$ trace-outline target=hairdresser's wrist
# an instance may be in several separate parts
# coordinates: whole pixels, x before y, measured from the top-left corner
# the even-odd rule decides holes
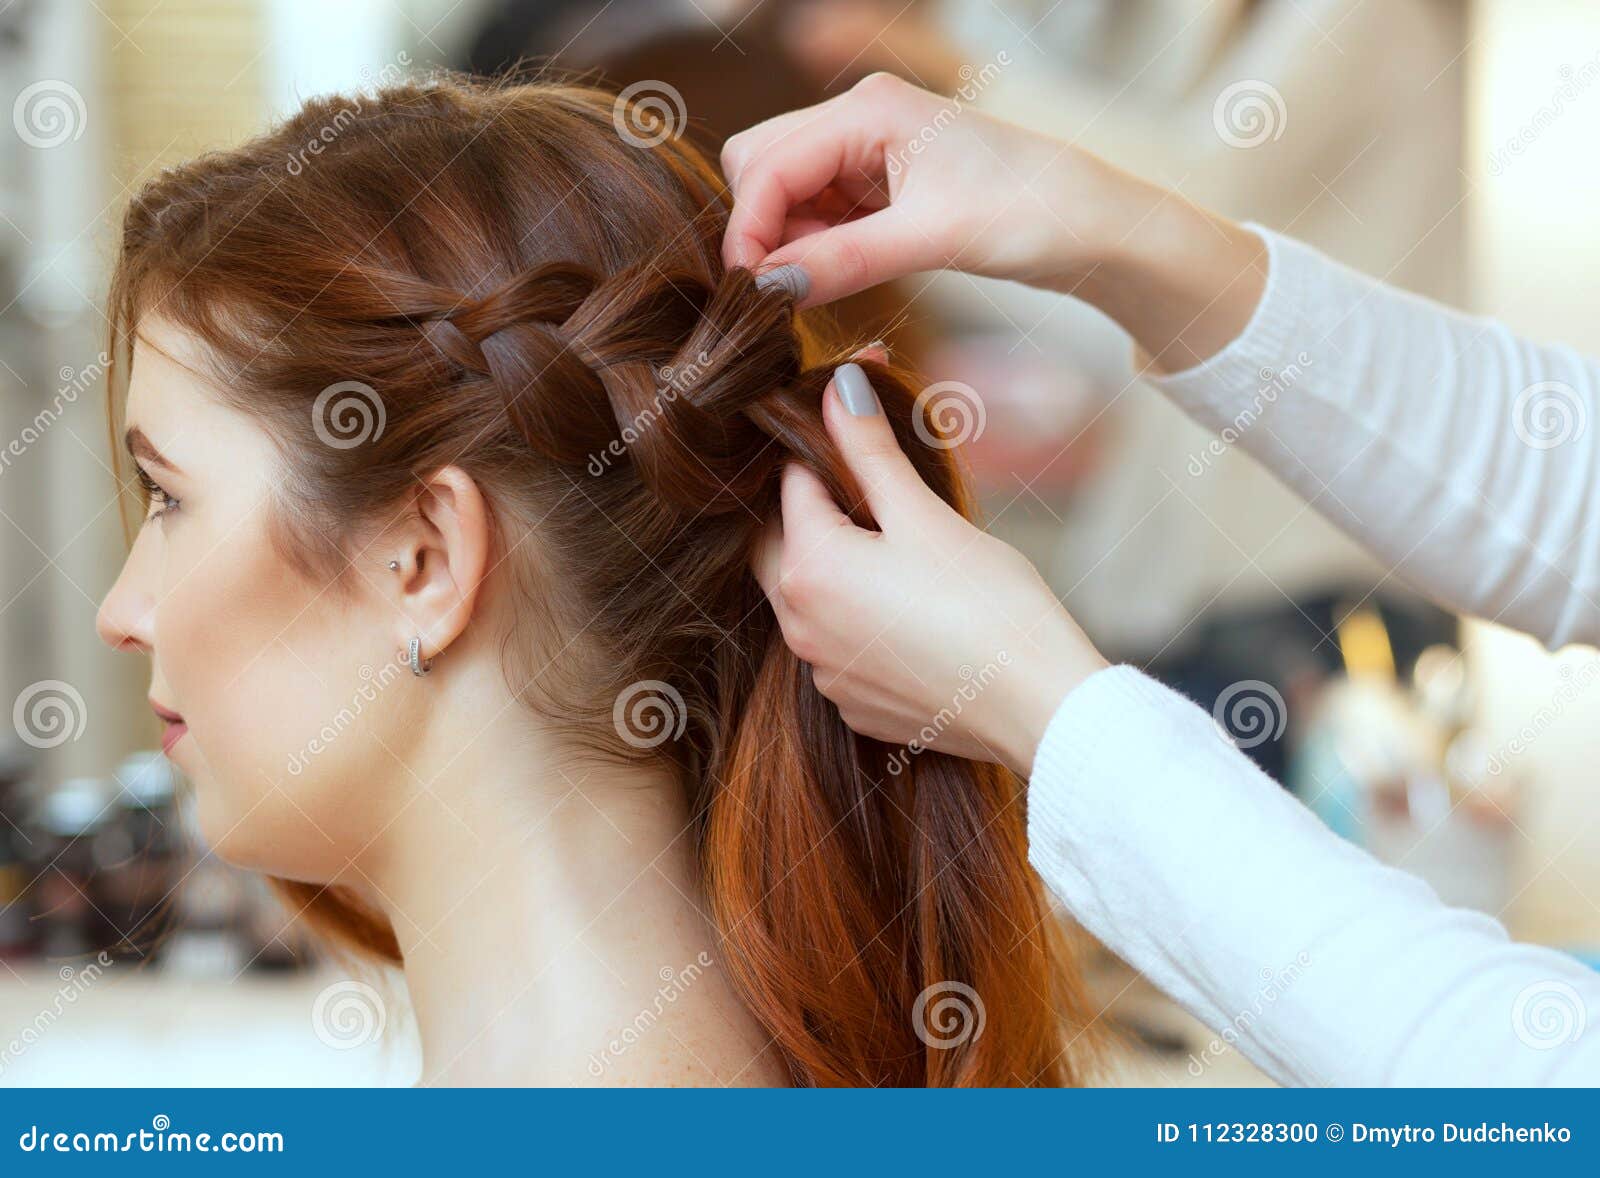
[[[1220,351],[1244,330],[1264,293],[1267,265],[1265,246],[1256,234],[1173,193],[1072,149],[1056,182],[1057,199],[1070,215],[1054,246],[1055,267],[1044,284],[1092,304],[1123,327],[1158,371],[1175,372],[1198,364]]]
[[[1050,722],[1066,697],[1090,676],[1109,665],[1064,612],[1035,631],[1027,648],[1015,658],[997,725],[994,747],[1006,766],[1023,779],[1030,777],[1037,751]]]
[[[956,256],[956,268],[1086,297],[1084,292],[1116,246],[1135,226],[1128,214],[1130,191],[1143,183],[1090,153],[1046,136],[1029,136],[1015,166],[1028,179],[1017,188],[995,189],[997,201],[971,210],[981,229],[954,220],[951,229],[959,238],[970,242],[971,257]]]

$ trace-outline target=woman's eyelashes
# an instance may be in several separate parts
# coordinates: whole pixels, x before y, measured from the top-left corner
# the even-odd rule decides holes
[[[146,519],[158,517],[178,508],[181,502],[158,485],[143,467],[136,465],[139,481],[146,494],[148,505],[156,509],[147,511]]]

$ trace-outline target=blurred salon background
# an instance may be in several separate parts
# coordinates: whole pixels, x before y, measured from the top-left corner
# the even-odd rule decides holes
[[[1502,320],[1529,336],[1600,351],[1600,154],[1600,8],[1573,0],[810,0],[344,0],[0,0],[0,89],[11,124],[0,129],[0,699],[13,721],[0,729],[0,1084],[411,1083],[417,1060],[399,984],[376,990],[318,954],[257,882],[210,857],[194,830],[184,784],[159,753],[145,664],[101,647],[92,622],[125,552],[104,414],[104,285],[127,192],[169,162],[246,137],[311,94],[368,87],[437,64],[498,73],[554,65],[650,92],[672,129],[711,147],[751,122],[834,95],[872,71],[893,71],[969,106],[1078,142],[1209,207],[1290,233],[1387,282]],[[1211,708],[1227,734],[1342,835],[1426,879],[1448,900],[1494,913],[1517,935],[1593,959],[1600,953],[1600,794],[1591,765],[1600,712],[1600,664],[1587,649],[1548,654],[1528,640],[1433,609],[1232,447],[1198,429],[1135,378],[1126,337],[1070,299],[944,273],[865,293],[834,311],[863,340],[880,336],[939,389],[942,411],[960,432],[992,529],[1028,552],[1107,655],[1145,666]],[[1122,1032],[1114,1079],[1135,1084],[1262,1083],[1251,1066],[1102,952],[1093,964],[1106,1018]],[[1288,962],[1235,1022],[1242,1030],[1313,964]],[[1261,400],[1296,396],[1292,370],[1263,382]],[[1600,427],[1569,419],[1543,423],[1554,431]]]

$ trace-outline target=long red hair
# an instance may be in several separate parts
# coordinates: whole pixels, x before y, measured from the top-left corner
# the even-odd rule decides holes
[[[480,482],[495,509],[497,561],[522,609],[573,641],[562,659],[537,667],[518,628],[506,634],[506,674],[529,705],[612,756],[668,758],[688,791],[706,894],[721,937],[721,959],[800,1084],[999,1085],[1077,1082],[1092,1018],[1027,855],[1021,785],[1002,769],[925,752],[889,772],[890,747],[852,734],[785,644],[747,564],[760,526],[776,509],[782,464],[805,462],[864,526],[872,523],[820,420],[820,392],[844,352],[827,319],[719,261],[728,197],[719,176],[688,137],[661,134],[648,111],[581,84],[508,85],[443,74],[366,93],[316,98],[266,135],[161,172],[128,205],[111,295],[113,390],[125,380],[140,315],[158,314],[198,335],[214,361],[224,395],[274,433],[285,457],[279,544],[295,567],[336,584],[348,573],[350,529],[401,503],[419,473],[456,463]],[[341,946],[400,960],[389,922],[348,890],[277,880],[292,906]],[[918,442],[914,391],[900,372],[868,364],[879,397],[921,475],[952,505],[969,508],[950,451]],[[358,448],[317,445],[312,407],[320,391],[355,380],[381,395],[385,428]],[[617,702],[642,683],[665,684],[681,703],[682,735],[659,744],[619,739]],[[535,523],[540,565],[514,549]]]

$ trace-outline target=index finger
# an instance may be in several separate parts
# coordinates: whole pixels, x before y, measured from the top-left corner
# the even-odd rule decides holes
[[[797,126],[813,119],[825,108],[836,105],[846,96],[846,92],[831,97],[821,102],[773,116],[732,135],[725,141],[720,154],[721,167],[731,189],[736,193],[744,167],[752,156]]]
[[[847,110],[830,102],[780,118],[794,120],[774,129],[756,128],[763,136],[731,154],[737,177],[732,181],[734,205],[725,233],[723,254],[726,266],[754,267],[784,243],[784,230],[791,209],[823,191],[835,178],[847,172],[867,173],[875,150],[882,157],[877,132],[860,126]]]

